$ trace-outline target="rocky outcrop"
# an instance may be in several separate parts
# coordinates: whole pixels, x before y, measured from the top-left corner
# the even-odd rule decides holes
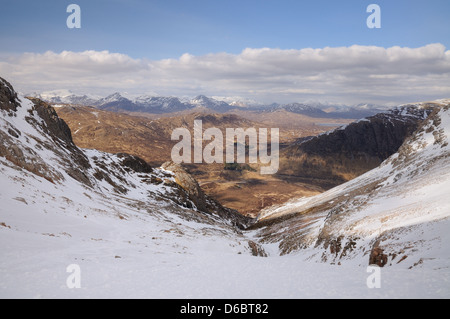
[[[0,157],[2,157],[14,165],[29,172],[46,179],[51,182],[61,181],[64,177],[62,175],[55,171],[46,163],[41,158],[34,156],[35,154],[34,150],[28,147],[20,146],[16,144],[18,136],[7,134],[4,131],[0,130]]]
[[[26,120],[31,124],[43,131],[45,135],[51,138],[55,144],[59,146],[55,148],[52,144],[44,143],[47,147],[49,149],[56,153],[62,159],[67,156],[63,153],[68,153],[70,156],[70,162],[65,162],[66,169],[66,173],[77,181],[81,182],[90,187],[92,186],[86,170],[91,168],[90,162],[86,156],[73,142],[71,131],[67,124],[57,114],[53,107],[47,103],[39,99],[34,98],[30,98],[34,105],[30,111],[30,115],[33,111],[38,114],[39,120],[32,116],[27,117]]]
[[[139,157],[124,153],[119,153],[115,155],[118,156],[121,160],[122,158],[122,165],[127,168],[139,173],[151,173],[153,170],[151,166],[145,161]]]
[[[45,132],[47,134],[53,138],[59,139],[65,142],[67,145],[74,146],[71,131],[68,125],[57,114],[54,108],[47,103],[39,99],[35,98],[29,98],[34,104],[32,111],[36,111],[40,118],[44,121],[45,125],[41,127]]]
[[[5,119],[5,130],[0,130],[1,143],[0,146],[0,156],[2,156],[15,165],[52,182],[56,182],[64,180],[63,175],[48,164],[46,160],[39,156],[37,150],[31,147],[30,141],[33,140],[37,148],[44,150],[56,157],[64,168],[66,173],[76,180],[83,183],[88,186],[92,186],[90,180],[85,171],[91,167],[88,159],[85,155],[73,142],[71,132],[67,124],[61,119],[50,105],[38,99],[31,99],[32,104],[28,102],[24,120],[36,131],[37,135],[30,135],[23,132],[8,121],[8,117],[16,117],[18,111],[22,106],[17,94],[9,83],[3,79],[0,79],[0,94],[1,108],[9,112]]]
[[[177,197],[182,199],[185,195],[195,205],[198,210],[214,215],[216,215],[231,222],[235,226],[241,229],[247,228],[250,224],[254,222],[254,219],[241,215],[238,211],[227,208],[223,206],[218,202],[205,194],[195,179],[179,164],[170,161],[163,164],[162,168],[173,173],[176,185],[179,185],[181,191]]]
[[[379,247],[374,247],[371,252],[369,258],[369,265],[376,265],[380,267],[384,267],[387,263],[388,259],[388,256],[382,252],[384,252],[385,251],[381,248]]]
[[[203,191],[200,187],[197,181],[179,164],[178,164],[171,161],[164,163],[161,167],[166,170],[173,172],[175,177],[175,182],[185,190],[192,201],[199,210],[206,210],[206,197]]]
[[[16,111],[18,106],[20,105],[20,103],[18,99],[17,94],[12,87],[10,83],[5,80],[1,77],[0,78],[0,110],[4,110],[9,112]]]
[[[258,244],[253,241],[250,240],[248,243],[251,250],[253,256],[258,257],[267,257],[267,254],[262,246]]]

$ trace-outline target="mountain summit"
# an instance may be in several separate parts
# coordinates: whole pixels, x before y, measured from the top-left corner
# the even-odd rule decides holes
[[[203,95],[199,95],[190,101],[191,104],[196,106],[197,107],[202,107],[215,111],[222,113],[232,110],[234,107],[230,106],[228,103],[221,101],[216,100],[212,98],[209,98]]]

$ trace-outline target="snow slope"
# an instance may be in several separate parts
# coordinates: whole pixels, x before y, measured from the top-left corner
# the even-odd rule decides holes
[[[182,192],[175,185],[175,175],[163,169],[154,169],[150,172],[138,172],[126,167],[123,155],[113,155],[91,150],[81,151],[69,143],[46,133],[47,124],[37,113],[32,102],[21,96],[22,105],[12,115],[1,109],[0,130],[2,137],[2,152],[7,157],[0,157],[0,275],[0,297],[38,296],[28,291],[43,291],[42,297],[57,296],[61,285],[52,286],[55,292],[44,289],[59,273],[66,277],[65,270],[69,264],[87,264],[101,276],[104,266],[113,265],[125,259],[134,260],[137,267],[143,267],[153,258],[164,269],[166,256],[169,262],[173,256],[188,256],[198,251],[211,252],[220,252],[222,257],[231,254],[252,255],[248,242],[229,220],[197,210],[192,203],[183,203]],[[109,292],[105,286],[100,295],[105,297]],[[74,153],[85,156],[84,161],[74,157]],[[124,157],[136,165],[132,158]],[[142,255],[144,263],[140,265]],[[72,172],[78,168],[77,174]],[[110,272],[106,276],[114,276]]]

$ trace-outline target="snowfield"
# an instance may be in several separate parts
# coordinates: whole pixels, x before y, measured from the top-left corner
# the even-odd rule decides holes
[[[426,166],[412,168],[412,159],[397,163],[394,156],[381,167],[357,179],[317,197],[293,201],[287,205],[262,212],[260,220],[274,218],[333,201],[339,206],[344,197],[368,182],[376,181],[384,184],[380,192],[361,193],[361,205],[356,205],[357,197],[344,206],[351,211],[333,225],[331,232],[339,228],[344,236],[357,234],[362,238],[357,247],[369,246],[373,239],[387,231],[397,231],[402,234],[391,238],[389,244],[398,248],[408,242],[415,243],[405,262],[380,269],[379,288],[370,288],[367,283],[372,274],[367,256],[359,250],[340,265],[321,261],[322,250],[311,245],[280,257],[280,243],[284,240],[283,231],[290,231],[289,227],[273,229],[274,240],[263,240],[262,230],[240,231],[221,217],[201,213],[195,208],[184,207],[167,198],[175,191],[168,183],[143,183],[152,176],[174,182],[170,172],[157,168],[151,173],[124,172],[110,176],[112,182],[92,178],[103,166],[120,167],[120,157],[91,150],[82,150],[91,166],[84,171],[92,185],[88,186],[68,175],[67,168],[76,164],[68,152],[40,146],[44,142],[56,145],[40,128],[25,121],[33,104],[21,96],[22,106],[13,118],[1,109],[0,132],[13,127],[22,133],[13,143],[24,150],[28,147],[34,151],[25,154],[32,162],[44,163],[54,171],[54,180],[40,176],[16,165],[4,157],[0,157],[0,298],[238,298],[450,298],[450,240],[449,236],[450,190],[448,147],[431,144],[429,133],[424,132],[416,141],[418,158],[413,161]],[[329,211],[321,211],[310,221],[308,237],[313,240],[327,227]],[[448,139],[450,126],[449,111],[442,111],[439,116],[443,120],[433,132],[439,132]],[[269,256],[265,258],[252,256],[249,241],[260,243]],[[72,272],[67,270],[70,265],[79,266],[79,288],[71,288]],[[422,263],[409,269],[408,259],[415,262],[421,257]],[[121,186],[126,191],[118,192],[117,185]]]

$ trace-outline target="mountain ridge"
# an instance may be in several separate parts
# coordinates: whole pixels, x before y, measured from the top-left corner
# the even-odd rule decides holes
[[[69,91],[60,96],[57,91],[53,93],[35,93],[29,94],[29,96],[38,98],[52,104],[61,104],[91,106],[104,110],[132,112],[140,112],[156,114],[161,114],[170,113],[201,108],[221,113],[225,113],[234,110],[241,110],[265,112],[273,112],[277,110],[284,110],[294,113],[319,118],[341,118],[350,119],[366,117],[380,112],[384,109],[375,105],[369,105],[341,106],[334,108],[328,112],[323,109],[328,109],[330,105],[299,103],[293,103],[283,104],[273,103],[269,105],[247,105],[239,100],[227,102],[203,95],[199,95],[191,99],[182,99],[178,97],[168,96],[155,96],[143,95],[132,98],[127,98],[120,93],[116,92],[105,97],[97,99],[86,95],[77,96]]]

